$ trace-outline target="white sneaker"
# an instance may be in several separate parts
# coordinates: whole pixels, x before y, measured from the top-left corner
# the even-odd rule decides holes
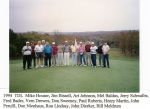
[[[34,68],[38,68],[39,66],[38,65]]]
[[[80,64],[80,66],[83,66],[83,64]]]
[[[40,67],[44,67],[42,64]]]

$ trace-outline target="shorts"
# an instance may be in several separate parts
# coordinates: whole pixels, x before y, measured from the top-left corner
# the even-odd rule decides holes
[[[36,52],[36,58],[42,58],[43,56],[43,52]]]

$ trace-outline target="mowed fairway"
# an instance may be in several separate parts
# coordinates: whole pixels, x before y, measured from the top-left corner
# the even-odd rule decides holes
[[[11,60],[10,63],[10,92],[138,92],[139,90],[139,59],[121,58],[117,59],[115,58],[110,60],[111,68],[100,68],[102,67],[93,68],[89,66],[88,67],[80,66],[73,67],[73,66],[64,67],[60,67],[40,68],[36,69],[34,68],[30,70],[23,70],[22,67],[22,60]]]

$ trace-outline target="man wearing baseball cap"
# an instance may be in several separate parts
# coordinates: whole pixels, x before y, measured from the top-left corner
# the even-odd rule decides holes
[[[91,58],[90,49],[91,45],[89,41],[87,41],[85,47],[85,54],[86,62],[87,66],[91,65]]]
[[[110,48],[108,44],[107,43],[106,41],[102,47],[103,55],[103,67],[105,68],[106,67],[106,63],[107,63],[107,67],[110,68],[109,61],[109,54]]]
[[[97,45],[96,47],[93,41],[91,44],[90,50],[91,54],[91,58],[93,66],[94,67],[96,67],[96,55]]]
[[[26,67],[26,62],[27,64],[27,68],[30,69],[31,69],[31,62],[30,64],[31,60],[30,61],[31,57],[31,50],[32,50],[30,46],[28,45],[31,44],[27,41],[25,46],[22,48],[23,60],[23,68],[25,71]]]
[[[56,66],[57,63],[56,62],[58,50],[57,44],[56,46],[55,42],[52,42],[52,66]]]
[[[64,65],[67,66],[65,65],[69,66],[69,62],[70,50],[70,44],[69,46],[68,41],[65,41],[64,50]]]

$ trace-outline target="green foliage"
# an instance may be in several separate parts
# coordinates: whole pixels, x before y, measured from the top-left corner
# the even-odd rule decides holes
[[[22,37],[18,34],[14,33],[13,30],[10,29],[9,32],[9,41],[10,43],[9,48],[10,54],[10,58],[19,57],[22,55],[22,51],[21,53],[22,50],[23,45],[24,47],[26,40],[27,42],[27,38]]]
[[[15,57],[17,52],[17,49],[15,45],[11,45],[11,43],[9,47],[10,52],[10,56],[13,57]]]
[[[132,55],[137,54],[138,56],[139,52],[139,32],[137,31],[129,31],[128,33],[124,32],[121,32],[121,35],[119,37],[119,47],[122,51],[123,54],[127,55],[128,54],[132,56]]]

